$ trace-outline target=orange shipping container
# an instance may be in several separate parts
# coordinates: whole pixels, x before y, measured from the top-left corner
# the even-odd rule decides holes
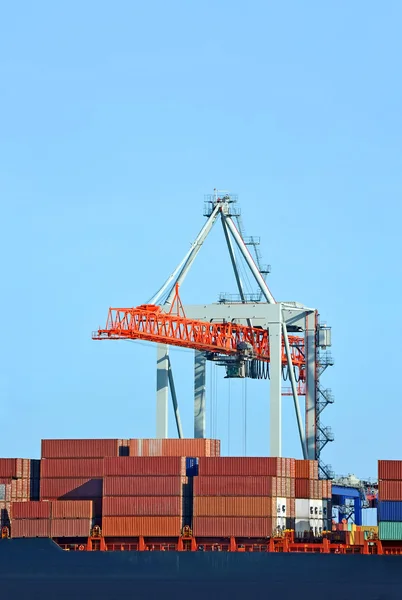
[[[44,502],[38,501],[28,501],[26,502],[13,502],[11,510],[12,519],[46,519],[50,518],[51,512],[51,502],[45,501]]]
[[[178,516],[182,514],[182,500],[181,496],[136,496],[134,497],[121,496],[117,497],[105,497],[103,500],[103,507],[102,514],[105,516]]]
[[[186,476],[186,461],[185,457],[153,457],[148,457],[126,456],[128,457],[104,458],[104,476],[172,476],[177,475]]]
[[[95,458],[90,458],[64,459],[66,458],[58,459],[46,458],[41,460],[41,478],[101,478],[103,475],[103,459]]]
[[[42,440],[41,449],[41,458],[102,458],[112,456],[119,456],[119,439],[63,439],[61,440]]]
[[[195,496],[272,496],[273,478],[268,476],[263,477],[259,476],[250,477],[246,476],[225,476],[221,477],[213,476],[199,476],[194,478],[193,488]]]
[[[29,537],[27,538],[44,537],[50,537],[50,519],[17,519],[12,521],[11,532],[11,537],[14,538]]]
[[[233,497],[227,496],[223,497],[215,496],[211,497],[205,496],[195,496],[193,502],[193,516],[210,516],[253,517],[270,517],[272,513],[272,503],[271,498],[266,497],[238,496]]]
[[[52,519],[77,519],[90,520],[93,516],[93,502],[90,500],[74,500],[66,501],[62,500],[52,501],[51,514]]]
[[[102,520],[102,532],[104,537],[135,537],[139,536],[166,537],[179,537],[182,525],[182,520],[180,516],[154,517],[138,516],[136,517],[104,517]]]
[[[402,481],[381,480],[378,484],[378,497],[380,501],[387,500],[402,501]]]
[[[229,457],[207,458],[203,457],[199,459],[198,473],[201,476],[205,475],[210,476],[266,476],[291,477],[294,472],[294,459],[279,458],[271,457]]]
[[[402,460],[378,460],[378,478],[381,480],[402,480]]]
[[[217,440],[201,439],[130,439],[130,456],[172,456],[191,457],[220,456],[220,442]]]
[[[163,477],[158,476],[154,477],[104,477],[104,496],[181,496],[183,491],[183,485],[188,481],[186,477],[177,476]]]
[[[266,538],[272,534],[272,518],[254,517],[194,517],[193,522],[193,532],[196,537],[228,537],[232,536],[241,537]]]
[[[57,538],[61,537],[78,538],[89,538],[92,524],[92,520],[88,519],[51,519],[50,531],[51,537]]]
[[[305,479],[318,480],[318,461],[312,460],[303,460],[295,459],[295,477],[301,479]]]
[[[102,479],[94,479],[82,478],[78,479],[68,478],[58,478],[52,479],[50,478],[41,480],[41,485],[40,494],[42,500],[49,499],[55,499],[59,498],[68,499],[89,499],[102,497]]]

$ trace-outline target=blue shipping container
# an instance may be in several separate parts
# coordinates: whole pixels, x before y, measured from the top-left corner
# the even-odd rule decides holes
[[[190,477],[193,476],[198,476],[198,458],[187,457],[186,460],[186,475]]]
[[[402,501],[378,501],[378,521],[385,521],[402,522]]]

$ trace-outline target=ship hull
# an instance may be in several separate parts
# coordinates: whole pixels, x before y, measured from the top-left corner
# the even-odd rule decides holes
[[[295,598],[305,600],[321,597],[327,600],[346,600],[363,596],[366,600],[399,600],[402,596],[402,562],[399,556],[327,555],[320,554],[195,552],[64,552],[49,540],[1,540],[0,545],[0,563],[1,599],[49,599],[58,598],[113,599],[121,597],[128,599],[176,598],[184,595],[190,600],[234,598],[247,599],[251,595],[256,598]]]

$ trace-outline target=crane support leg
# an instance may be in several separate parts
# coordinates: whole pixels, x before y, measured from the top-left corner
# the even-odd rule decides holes
[[[206,434],[206,406],[205,399],[206,377],[206,359],[204,353],[195,350],[194,357],[194,438],[205,438]]]
[[[305,409],[306,413],[305,420],[306,425],[305,429],[306,433],[306,440],[308,459],[313,460],[318,458],[316,451],[316,381],[317,377],[316,372],[316,315],[314,314],[306,314],[305,338],[306,342],[306,388]]]
[[[292,390],[297,421],[299,433],[300,440],[302,448],[303,458],[306,459],[308,458],[306,443],[305,433],[300,411],[299,401],[298,397],[296,380],[291,359],[291,355],[288,336],[286,323],[283,320],[282,324],[283,336],[285,346],[286,354],[288,358],[288,362],[289,376],[290,377]]]
[[[280,457],[282,452],[281,433],[281,412],[282,392],[281,388],[282,374],[282,339],[281,316],[281,307],[278,303],[277,307],[278,311],[276,321],[270,324],[269,331],[270,357],[270,455],[276,457]]]
[[[179,439],[183,439],[183,433],[179,410],[176,392],[174,382],[173,373],[171,365],[170,357],[168,355],[168,379],[172,398],[173,408],[174,412],[178,435]]]
[[[169,361],[168,346],[164,344],[157,344],[157,391],[156,414],[156,438],[168,438],[168,393],[169,389],[168,385],[169,381]]]

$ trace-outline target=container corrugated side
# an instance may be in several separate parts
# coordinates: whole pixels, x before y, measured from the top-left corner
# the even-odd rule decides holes
[[[219,516],[242,517],[270,517],[272,513],[272,505],[271,498],[259,496],[258,497],[246,496],[242,497],[240,496],[234,497],[226,496],[222,497],[218,496],[195,496],[193,500],[193,516]]]
[[[228,537],[232,536],[250,538],[248,537],[260,538],[264,538],[272,535],[272,518],[267,517],[193,517],[193,534],[197,537]]]
[[[42,500],[49,499],[55,499],[59,498],[68,499],[85,499],[98,498],[102,497],[102,479],[95,479],[81,478],[77,479],[69,478],[56,478],[52,479],[48,478],[41,481],[40,495]]]
[[[200,457],[199,462],[199,476],[266,476],[289,477],[292,470],[292,459],[268,457],[220,457],[216,458],[206,457]]]
[[[52,519],[51,522],[50,529],[51,537],[57,538],[62,537],[69,537],[74,538],[78,537],[89,538],[92,524],[92,519],[72,518],[69,519]]]
[[[402,522],[402,501],[379,501],[377,513],[378,513],[378,521],[389,521]]]
[[[318,461],[312,460],[305,460],[295,459],[295,477],[301,479],[318,479]]]
[[[128,457],[104,458],[104,476],[173,476],[177,475],[182,476],[186,476],[186,461],[185,457],[148,457],[126,456]]]
[[[41,458],[102,458],[112,456],[119,456],[119,439],[65,439],[55,440],[42,440],[41,447]]]
[[[50,537],[50,519],[13,519],[11,526],[11,538],[18,538],[25,537],[29,538],[42,537]]]
[[[46,519],[50,518],[51,514],[51,502],[47,501],[43,501],[35,502],[28,501],[28,502],[12,502],[11,514],[13,519]]]
[[[189,456],[197,457],[206,456],[216,456],[219,447],[216,440],[198,438],[200,439],[130,439],[130,456],[178,456],[182,457]]]
[[[194,478],[193,489],[194,496],[198,495],[201,496],[272,496],[273,478],[268,476],[225,476],[221,477],[213,476],[199,476]]]
[[[0,477],[10,477],[21,478],[23,471],[23,460],[18,458],[0,458]]]
[[[103,502],[103,516],[178,516],[182,514],[182,497],[178,496],[132,496],[104,497]]]
[[[51,515],[52,519],[83,519],[90,520],[93,516],[93,502],[90,500],[58,500],[52,502],[51,511]]]
[[[379,500],[402,500],[402,481],[383,480],[378,482],[378,496]]]
[[[385,521],[383,522],[379,522],[379,539],[385,541],[389,540],[396,541],[402,541],[402,522],[393,522]]]
[[[179,516],[170,516],[158,517],[154,516],[120,517],[105,517],[102,518],[102,534],[106,537],[135,537],[139,536],[166,537],[179,537],[182,525],[182,518]]]
[[[50,478],[101,478],[103,475],[103,459],[95,458],[78,458],[74,459],[64,458],[58,459],[46,458],[41,460],[41,479]]]
[[[402,480],[402,460],[378,460],[378,478],[381,480]]]
[[[188,482],[186,477],[177,476],[161,477],[143,476],[135,477],[128,476],[124,477],[105,477],[103,485],[103,495],[105,496],[181,496],[183,491],[183,485]]]

